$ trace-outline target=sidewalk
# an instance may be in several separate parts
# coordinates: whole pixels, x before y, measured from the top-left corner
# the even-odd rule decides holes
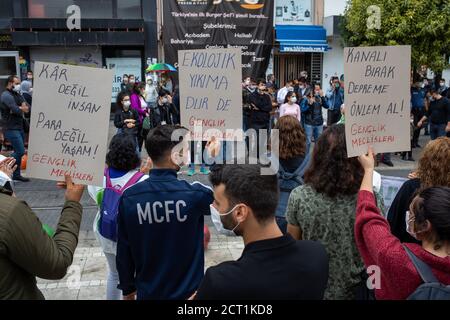
[[[98,244],[92,231],[81,231],[79,245],[76,249],[73,264],[69,269],[65,278],[59,281],[53,281],[38,279],[38,285],[47,300],[106,300],[106,294],[107,264],[101,249]],[[211,239],[208,250],[205,253],[205,270],[224,261],[235,260],[241,256],[244,245],[241,237],[229,237],[217,234],[216,230],[211,224],[210,219],[207,219],[211,234]]]

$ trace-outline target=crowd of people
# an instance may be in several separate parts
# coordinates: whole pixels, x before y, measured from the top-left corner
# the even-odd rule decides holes
[[[326,92],[318,85],[308,85],[306,72],[278,90],[273,74],[266,80],[245,79],[243,85],[244,129],[279,130],[279,150],[278,155],[279,169],[271,174],[260,174],[268,165],[253,164],[247,159],[226,164],[216,163],[202,173],[209,175],[210,186],[197,182],[190,183],[177,177],[182,167],[189,166],[194,156],[189,130],[179,125],[179,92],[170,80],[155,86],[153,81],[138,84],[132,75],[125,76],[117,101],[117,109],[114,120],[117,132],[111,140],[105,162],[103,187],[88,186],[88,192],[99,208],[93,228],[105,255],[108,267],[107,300],[146,300],[199,300],[282,299],[293,300],[436,299],[449,298],[450,267],[450,140],[444,133],[450,129],[450,108],[446,90],[431,88],[426,92],[423,84],[415,83],[411,103],[413,117],[412,144],[417,147],[417,130],[429,122],[432,139],[424,148],[417,171],[403,184],[387,214],[379,188],[374,181],[377,158],[372,148],[359,158],[348,158],[346,151],[343,78],[333,77]],[[64,204],[55,234],[50,237],[27,203],[16,197],[7,183],[22,176],[19,168],[21,149],[17,140],[23,139],[24,114],[30,112],[18,78],[11,76],[2,99],[2,116],[7,115],[6,137],[13,141],[14,156],[0,160],[0,299],[44,299],[36,284],[36,277],[47,279],[62,279],[72,262],[77,243],[83,209],[80,202],[85,187],[73,183],[69,175],[58,186],[66,189]],[[210,216],[219,231],[243,238],[245,247],[239,260],[224,262],[205,270],[205,216]],[[214,143],[204,141],[201,148],[209,150]],[[141,158],[143,144],[149,158]],[[327,110],[327,125],[324,125],[323,110]]]

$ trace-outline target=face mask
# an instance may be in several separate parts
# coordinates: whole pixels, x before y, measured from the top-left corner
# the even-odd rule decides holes
[[[33,76],[29,76],[31,75],[27,76],[28,81],[29,80],[32,80],[33,78]]]
[[[297,98],[295,97],[293,97],[289,100],[293,103],[296,103],[297,102]]]
[[[304,85],[300,85],[299,87],[302,91],[305,87]]]
[[[135,83],[135,79],[130,79],[129,82],[131,83]]]
[[[252,92],[254,92],[256,90],[256,86],[249,86],[249,90]]]
[[[294,88],[292,87],[288,87],[288,91],[291,92],[295,91],[294,90]]]
[[[440,86],[443,87],[445,86],[445,82],[440,82]]]
[[[236,228],[239,226],[240,222],[231,230],[226,229],[223,225],[223,224],[221,220],[221,216],[225,216],[233,213],[233,211],[239,206],[237,205],[232,209],[229,212],[222,214],[211,204],[210,207],[211,217],[214,224],[216,228],[219,233],[231,236],[235,236],[237,235],[235,232]]]
[[[14,85],[13,90],[16,92],[20,92],[21,89],[20,84],[16,84],[18,85]]]
[[[162,101],[163,105],[164,104],[168,103],[168,99],[167,98],[163,98]]]
[[[415,217],[411,217],[410,212],[411,211],[407,211],[405,217],[406,226],[406,230],[410,236],[411,236],[417,240],[417,236],[416,232],[412,230],[410,225],[413,224],[414,226]]]
[[[129,109],[129,108],[131,104],[131,102],[130,101],[127,101],[123,102],[123,104],[124,109],[127,109],[125,110]]]
[[[246,86],[250,85],[250,80],[246,80],[245,83],[245,85],[248,85]]]

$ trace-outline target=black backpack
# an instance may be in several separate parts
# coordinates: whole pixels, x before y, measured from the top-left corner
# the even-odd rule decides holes
[[[403,246],[411,261],[415,267],[417,271],[421,277],[424,283],[419,286],[408,298],[408,300],[450,300],[450,286],[447,286],[440,283],[434,275],[430,267],[416,256],[410,249],[405,246]]]

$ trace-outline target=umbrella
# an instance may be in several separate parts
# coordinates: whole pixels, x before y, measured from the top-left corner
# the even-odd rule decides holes
[[[176,68],[169,64],[165,63],[157,63],[150,66],[146,69],[146,72],[176,72],[177,70]]]

